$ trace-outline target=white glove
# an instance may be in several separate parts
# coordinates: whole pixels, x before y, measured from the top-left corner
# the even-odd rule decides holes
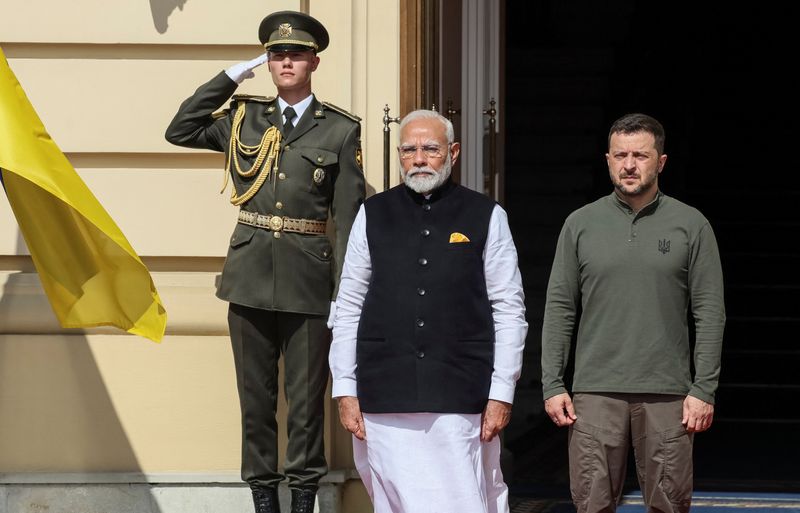
[[[245,80],[255,76],[253,69],[261,65],[268,60],[268,55],[265,53],[251,60],[238,63],[225,70],[226,75],[238,84],[240,84]]]
[[[335,301],[332,301],[330,306],[330,310],[329,315],[327,321],[327,325],[328,329],[333,329],[336,311],[336,305]]]

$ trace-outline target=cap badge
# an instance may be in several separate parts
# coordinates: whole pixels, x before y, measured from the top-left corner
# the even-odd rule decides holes
[[[291,37],[292,33],[292,27],[290,23],[281,23],[278,28],[279,36],[283,38]]]

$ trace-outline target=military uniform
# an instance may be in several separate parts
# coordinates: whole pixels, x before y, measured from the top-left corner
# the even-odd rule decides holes
[[[281,140],[276,169],[269,170],[269,176],[251,199],[240,206],[243,212],[299,220],[326,221],[329,210],[336,229],[335,250],[327,238],[316,234],[317,225],[307,234],[257,227],[258,220],[244,219],[234,229],[217,294],[221,299],[253,308],[327,316],[341,270],[351,224],[364,197],[364,180],[360,162],[360,119],[315,98],[288,137]],[[282,117],[275,97],[234,96],[229,109],[211,114],[231,97],[238,85],[221,72],[184,102],[166,132],[166,139],[175,145],[226,152],[226,160],[234,158],[229,155],[232,123],[238,109],[245,109],[239,136],[244,146],[258,145],[268,128],[282,129]],[[259,175],[243,177],[235,171],[235,163],[231,160],[231,176],[237,197],[244,195]],[[242,169],[251,167],[256,157],[237,154]]]
[[[335,297],[350,228],[366,192],[361,163],[359,118],[314,97],[287,137],[277,98],[234,95],[227,109],[219,111],[239,86],[225,73],[220,73],[183,102],[166,132],[166,139],[176,145],[225,152],[228,176],[232,181],[232,203],[240,207],[239,220],[234,230],[216,295],[230,303],[229,321],[242,413],[242,478],[253,487],[257,511],[260,506],[257,489],[272,492],[284,476],[277,471],[277,427],[275,417],[277,398],[277,369],[279,357],[284,354],[285,384],[289,406],[288,419],[289,443],[283,471],[294,490],[316,490],[318,479],[327,472],[323,446],[323,406],[328,374],[327,359],[330,337],[326,324],[331,302]],[[329,213],[337,233],[333,246],[325,235]],[[273,511],[271,501],[264,511]]]

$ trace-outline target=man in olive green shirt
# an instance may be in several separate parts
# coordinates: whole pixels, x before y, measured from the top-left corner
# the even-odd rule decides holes
[[[542,378],[546,412],[557,426],[570,426],[569,449],[571,493],[578,512],[613,511],[622,493],[629,445],[634,445],[638,476],[648,511],[687,512],[691,503],[693,433],[709,429],[713,418],[714,394],[718,384],[722,338],[725,320],[722,273],[717,245],[711,226],[700,212],[660,192],[657,179],[666,162],[664,129],[657,120],[642,114],[629,114],[616,121],[610,130],[606,157],[614,192],[570,214],[561,231],[549,282],[542,335]],[[565,387],[564,378],[574,327],[579,315],[572,398]],[[693,355],[690,350],[687,313],[690,306],[695,321],[696,337]],[[692,355],[695,369],[693,377],[689,366]]]
[[[258,36],[267,53],[218,73],[180,106],[165,135],[172,144],[226,152],[226,180],[232,180],[231,203],[240,209],[216,295],[230,303],[228,316],[242,416],[242,479],[251,485],[256,513],[279,513],[277,485],[286,477],[292,496],[292,513],[312,513],[319,480],[327,471],[323,443],[324,396],[328,378],[327,358],[330,338],[327,322],[340,275],[350,229],[365,194],[361,158],[359,118],[314,97],[310,78],[320,63],[318,55],[330,42],[326,29],[315,19],[300,12],[282,11],[267,16],[261,23]],[[255,75],[252,70],[266,61],[279,97],[235,95],[228,109],[214,112],[227,102],[242,81]],[[278,468],[277,426],[278,364],[281,355],[284,361],[285,390],[288,403],[288,444],[282,473]],[[329,216],[335,226],[335,245],[327,238]]]

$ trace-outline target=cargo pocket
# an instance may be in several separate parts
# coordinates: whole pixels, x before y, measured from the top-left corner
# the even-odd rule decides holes
[[[570,426],[568,448],[569,454],[570,493],[577,508],[581,510],[580,504],[587,500],[591,489],[591,485],[598,468],[599,458],[597,453],[599,442],[593,432],[592,426],[586,426],[579,422]]]
[[[662,468],[661,479],[662,489],[676,512],[688,512],[690,507],[693,478],[693,464],[692,459],[693,435],[687,432],[683,425],[663,432],[661,439]]]

